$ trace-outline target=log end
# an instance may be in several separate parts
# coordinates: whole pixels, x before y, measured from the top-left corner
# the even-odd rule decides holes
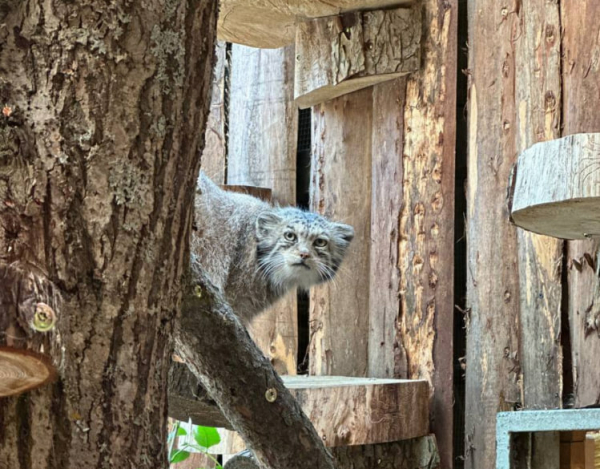
[[[50,359],[44,355],[35,352],[8,347],[4,347],[0,349],[0,397],[5,397],[19,394],[39,387],[52,381],[56,375],[56,370],[52,364]]]

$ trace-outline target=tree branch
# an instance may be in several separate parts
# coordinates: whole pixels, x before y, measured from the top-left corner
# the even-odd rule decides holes
[[[184,298],[181,318],[176,326],[175,335],[176,351],[187,364],[219,406],[225,417],[243,437],[261,465],[268,469],[303,469],[307,467],[318,469],[334,469],[333,459],[311,424],[270,363],[254,343],[224,299],[204,277],[192,258],[192,289],[195,293]]]

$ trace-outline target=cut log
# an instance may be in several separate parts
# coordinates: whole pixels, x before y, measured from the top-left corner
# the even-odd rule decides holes
[[[325,376],[283,376],[283,383],[296,399],[312,423],[323,442],[329,447],[383,443],[409,439],[426,435],[429,431],[429,389],[426,380],[411,380],[356,378]],[[177,386],[171,383],[169,400],[171,416],[183,421],[191,418],[193,423],[208,426],[218,426],[231,428],[208,397],[193,375],[183,367],[174,367],[180,374],[175,373]],[[235,452],[241,450],[241,441],[237,440],[228,445],[228,451]]]
[[[56,375],[56,367],[60,358],[60,350],[58,339],[53,331],[58,319],[59,299],[51,283],[46,280],[44,276],[23,265],[14,264],[10,265],[0,265],[0,277],[3,281],[0,285],[0,331],[4,331],[0,336],[0,398],[19,394],[39,387],[52,381]]]
[[[511,212],[513,220],[516,225],[533,232],[564,239],[580,239],[600,236],[600,133],[573,135],[559,139],[535,144],[521,154],[518,160],[514,175]]]
[[[366,87],[417,71],[420,65],[421,53],[421,12],[420,7],[350,13],[342,16],[327,17],[300,23],[297,30],[296,43],[295,99],[299,107],[305,108]]]
[[[405,4],[412,3],[412,0],[267,0],[222,0],[219,18],[218,37],[222,40],[259,48],[278,48],[294,43],[296,23],[307,19],[331,16],[350,11],[380,9]]]

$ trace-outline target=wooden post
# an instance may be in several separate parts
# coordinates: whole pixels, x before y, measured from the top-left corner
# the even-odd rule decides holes
[[[271,188],[273,201],[282,205],[295,205],[297,122],[297,110],[293,103],[293,47],[274,50],[262,50],[234,45],[232,50],[229,128],[229,146],[227,176],[227,185],[240,184]],[[271,359],[278,372],[282,374],[295,374],[297,358],[297,301],[295,295],[290,293],[254,321],[251,327],[251,334],[265,354]]]

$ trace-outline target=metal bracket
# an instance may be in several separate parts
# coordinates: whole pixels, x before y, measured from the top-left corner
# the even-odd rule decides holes
[[[600,430],[600,409],[570,409],[568,410],[548,410],[532,411],[502,412],[497,414],[496,431],[496,469],[510,469],[510,451],[511,433],[521,433],[586,430]]]

